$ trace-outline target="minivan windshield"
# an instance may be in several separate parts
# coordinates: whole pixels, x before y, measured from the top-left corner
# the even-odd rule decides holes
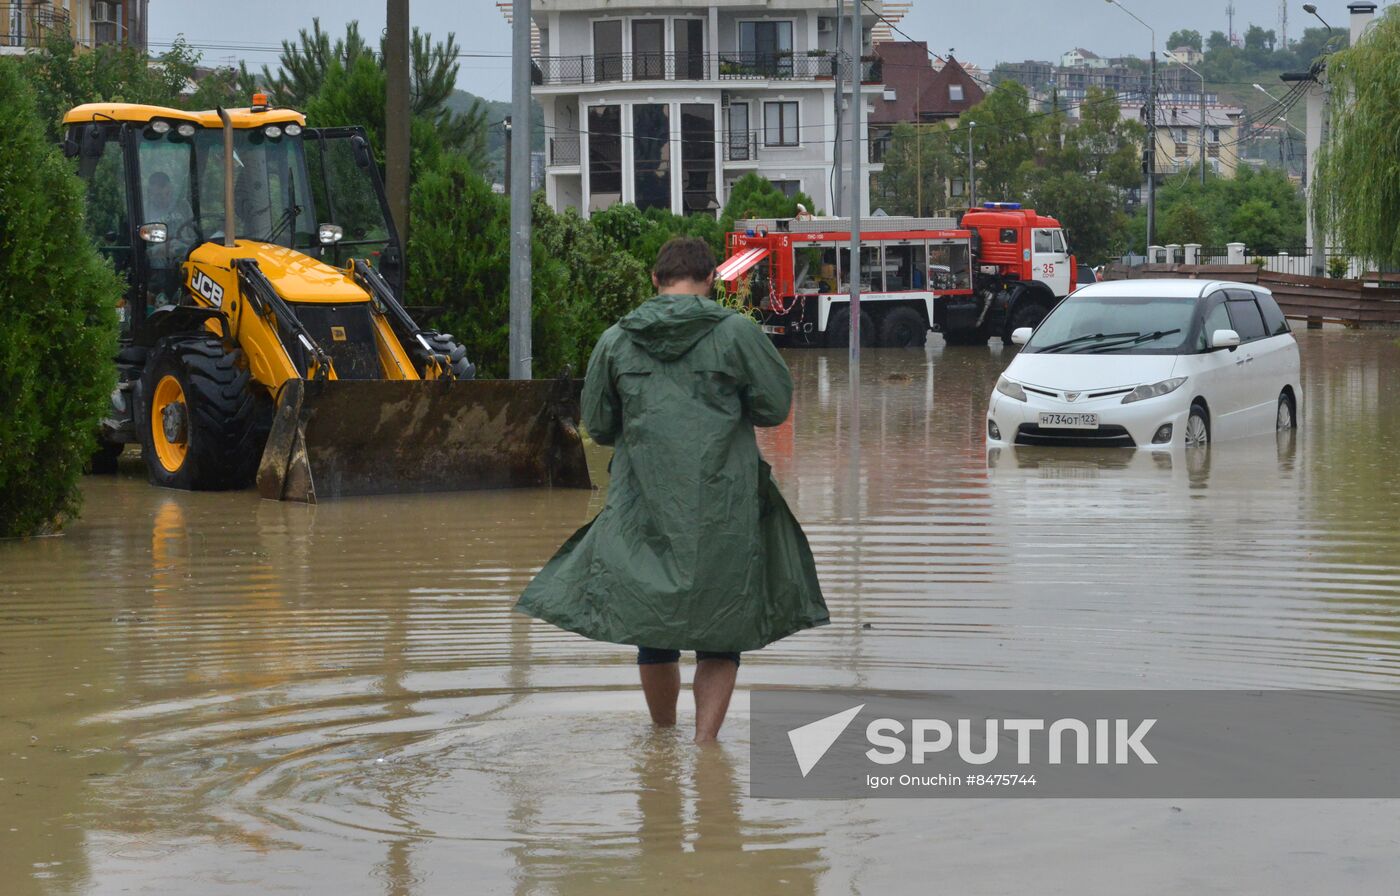
[[[1182,352],[1191,332],[1196,305],[1196,298],[1132,297],[1098,293],[1093,295],[1072,295],[1060,303],[1042,322],[1022,351],[1030,353],[1093,353],[1170,354]]]

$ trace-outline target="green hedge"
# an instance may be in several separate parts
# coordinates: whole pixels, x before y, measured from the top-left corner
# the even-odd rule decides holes
[[[115,380],[116,304],[122,292],[122,283],[92,247],[83,225],[83,192],[71,165],[47,142],[32,91],[12,60],[0,60],[0,134],[4,134],[4,152],[0,152],[0,537],[34,534],[55,528],[78,510],[78,480],[92,451],[98,423]]]

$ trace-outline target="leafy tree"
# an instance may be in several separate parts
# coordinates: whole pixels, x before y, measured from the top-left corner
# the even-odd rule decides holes
[[[1183,202],[1174,205],[1164,217],[1162,223],[1157,232],[1158,241],[1163,244],[1192,244],[1209,245],[1211,241],[1211,225],[1199,207],[1195,204]]]
[[[884,168],[872,186],[871,204],[893,215],[920,215],[951,206],[948,185],[950,178],[965,177],[965,160],[960,158],[950,137],[951,131],[946,124],[916,124],[902,123],[894,126],[889,145],[884,158]]]
[[[263,78],[275,102],[305,110],[316,125],[375,123],[372,142],[382,158],[387,79],[384,73],[383,43],[376,54],[361,36],[356,20],[347,24],[345,36],[333,42],[316,18],[310,32],[301,29],[297,42],[284,41],[277,72],[263,67]],[[450,32],[446,40],[434,43],[431,35],[414,28],[410,40],[410,110],[414,119],[413,134],[415,161],[422,161],[416,145],[420,138],[431,141],[426,156],[444,150],[463,154],[477,170],[485,170],[488,155],[486,109],[480,102],[473,103],[463,112],[454,111],[452,100],[460,64],[457,60],[460,48]],[[377,92],[377,100],[371,97],[371,88]]]
[[[994,199],[1008,199],[1018,194],[1023,186],[1021,167],[1034,159],[1036,149],[1035,116],[1028,114],[1028,95],[1024,87],[1016,82],[1008,81],[991,91],[984,100],[963,116],[963,121],[975,123],[973,134],[974,156],[977,162],[978,195]]]
[[[94,436],[115,378],[116,306],[123,290],[121,282],[93,248],[83,229],[83,191],[75,174],[46,137],[33,94],[15,62],[0,59],[0,133],[5,133],[5,151],[0,154],[0,419],[4,419],[4,438],[0,440],[0,537],[32,534],[56,526],[79,510],[78,479],[95,446]]]
[[[179,36],[169,50],[152,60],[139,50],[126,46],[102,45],[91,49],[79,48],[66,31],[60,29],[48,32],[40,49],[20,58],[20,69],[34,93],[39,115],[46,129],[46,137],[54,142],[62,138],[62,116],[76,105],[94,102],[136,102],[176,107],[182,106],[180,95],[201,57]]]
[[[412,194],[412,216],[434,224],[413,229],[408,252],[411,258],[409,292],[417,303],[439,306],[445,311],[438,323],[463,341],[482,376],[504,376],[508,368],[509,246],[509,199],[496,193],[462,158],[449,155],[415,181]],[[533,365],[536,376],[552,376],[567,367],[581,374],[595,342],[604,329],[651,294],[648,266],[574,211],[556,215],[537,194],[533,207]]]
[[[812,198],[801,192],[792,197],[788,197],[768,180],[756,174],[751,173],[738,180],[731,189],[726,204],[719,217],[719,229],[721,233],[731,232],[737,219],[791,217],[797,215],[797,204],[801,204],[811,213],[819,212]]]
[[[1305,227],[1306,211],[1299,189],[1280,170],[1242,167],[1234,178],[1208,177],[1204,186],[1194,178],[1170,181],[1157,192],[1159,242],[1195,242],[1218,247],[1234,241],[1244,242],[1250,252],[1270,255],[1282,250],[1295,250],[1306,242]],[[1129,245],[1140,245],[1145,238],[1145,209],[1140,209],[1128,228]],[[1194,207],[1194,213],[1177,211],[1182,205]],[[1208,224],[1204,232],[1197,226],[1202,220]]]
[[[1400,12],[1392,6],[1356,46],[1330,56],[1327,68],[1332,91],[1330,140],[1322,145],[1313,185],[1318,229],[1341,243],[1348,251],[1388,267],[1400,266],[1400,183],[1397,179],[1400,162],[1400,131],[1396,125],[1396,109],[1400,108]]]
[[[1185,46],[1199,51],[1203,50],[1202,34],[1196,30],[1183,29],[1171,33],[1168,39],[1167,47],[1172,50]]]
[[[1216,52],[1230,48],[1230,42],[1228,36],[1223,32],[1216,30],[1211,32],[1207,40],[1206,45],[1209,51]]]

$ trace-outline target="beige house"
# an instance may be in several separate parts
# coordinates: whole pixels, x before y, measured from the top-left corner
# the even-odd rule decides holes
[[[0,56],[21,54],[41,46],[46,35],[53,30],[67,30],[80,46],[93,47],[105,44],[126,44],[145,49],[147,44],[147,15],[149,0],[0,0]]]
[[[1241,121],[1245,110],[1235,107],[1207,106],[1204,111],[1204,141],[1202,141],[1202,113],[1198,105],[1184,106],[1160,104],[1157,111],[1156,146],[1156,171],[1159,179],[1189,171],[1199,171],[1203,142],[1207,170],[1223,177],[1233,177],[1240,164]],[[1123,107],[1122,115],[1125,119],[1139,120],[1142,114],[1141,106]]]

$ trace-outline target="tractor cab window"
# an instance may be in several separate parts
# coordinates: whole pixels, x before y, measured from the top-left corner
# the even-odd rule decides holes
[[[179,303],[180,295],[180,266],[194,247],[203,241],[195,217],[195,192],[192,174],[193,143],[180,137],[172,130],[162,135],[147,127],[137,139],[139,206],[139,224],[161,223],[166,226],[166,239],[161,243],[142,243],[147,271],[146,286],[148,311],[162,305]]]
[[[395,241],[387,220],[387,211],[381,203],[374,161],[364,137],[347,129],[309,129],[303,134],[318,222],[334,223],[343,229],[343,240],[322,252],[323,260],[342,267],[353,258],[368,259],[393,281],[383,255]]]
[[[316,222],[313,213],[301,139],[285,135],[277,125],[260,128],[235,129],[233,160],[235,238],[267,242],[292,248],[305,247],[315,240]],[[207,129],[197,134],[195,140],[200,202],[198,227],[202,241],[222,236],[225,220],[223,135],[219,129]]]
[[[86,207],[85,223],[89,238],[103,256],[109,259],[118,274],[127,280],[132,266],[131,228],[123,146],[116,129],[108,129],[102,132],[99,152],[81,157],[78,171],[85,181]],[[118,315],[123,338],[130,335],[132,320],[128,297],[119,300]]]

